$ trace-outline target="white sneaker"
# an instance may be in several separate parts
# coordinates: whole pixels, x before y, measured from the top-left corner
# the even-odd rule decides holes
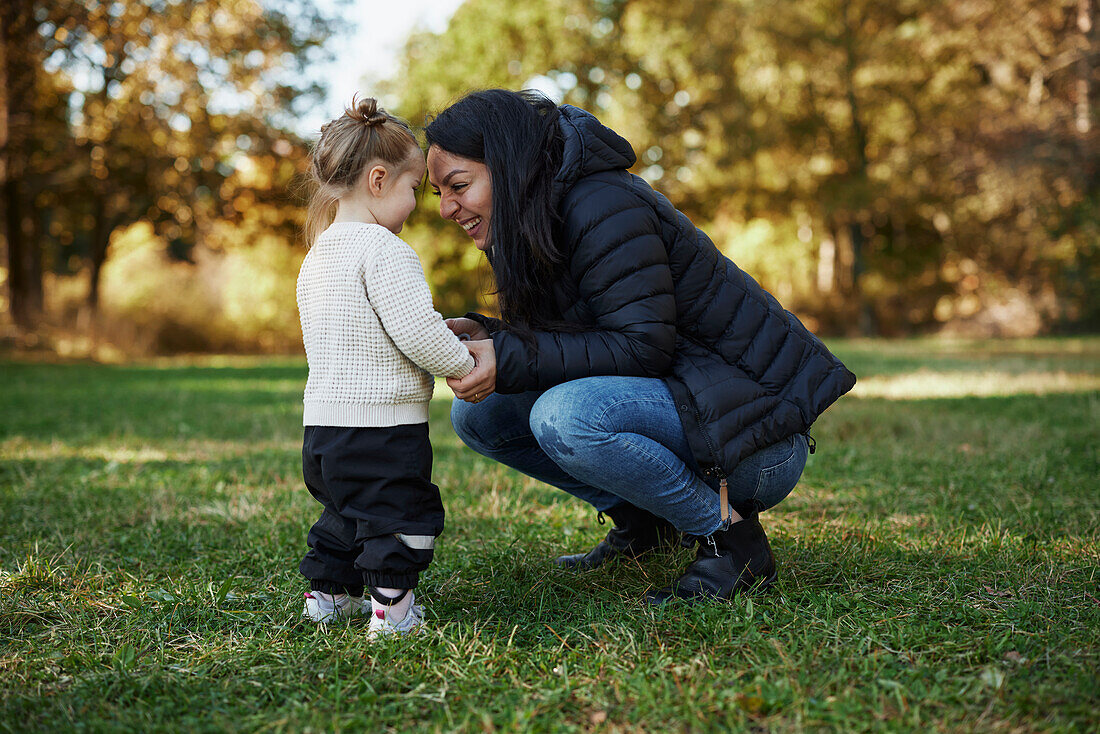
[[[329,623],[342,619],[348,619],[358,616],[370,615],[371,603],[363,597],[355,597],[345,594],[334,595],[316,591],[310,591],[305,594],[305,602],[302,616],[315,622],[324,623]]]
[[[413,595],[411,604],[404,618],[396,622],[392,621],[384,609],[375,610],[371,616],[368,631],[368,637],[374,638],[386,635],[405,634],[413,632],[424,625],[424,615],[423,608],[415,603],[415,595]],[[366,606],[370,606],[369,600]],[[410,589],[409,593],[414,594]]]

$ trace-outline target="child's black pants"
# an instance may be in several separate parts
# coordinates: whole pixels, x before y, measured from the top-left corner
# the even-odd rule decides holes
[[[432,452],[426,423],[376,428],[306,426],[304,431],[303,452],[303,475],[308,490],[325,508],[307,535],[309,550],[300,564],[300,572],[311,581],[312,590],[361,596],[365,587],[416,588],[419,574],[429,566],[434,550],[423,547],[426,539],[440,535],[444,526],[444,511],[438,487],[431,482]]]

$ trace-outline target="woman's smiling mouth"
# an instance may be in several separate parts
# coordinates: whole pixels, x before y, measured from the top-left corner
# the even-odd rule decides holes
[[[481,223],[482,219],[481,217],[474,217],[474,218],[465,222],[460,225],[467,233],[471,233],[476,226]]]

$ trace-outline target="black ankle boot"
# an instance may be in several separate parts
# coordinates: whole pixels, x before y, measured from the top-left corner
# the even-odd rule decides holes
[[[614,525],[605,538],[587,553],[560,556],[554,560],[555,565],[563,568],[583,571],[592,570],[617,557],[633,558],[661,546],[673,547],[679,542],[680,534],[670,522],[625,502],[605,512],[612,518]]]
[[[675,598],[691,601],[701,601],[708,598],[729,599],[738,593],[752,589],[762,591],[773,585],[777,577],[773,555],[766,535],[759,521],[758,513],[754,510],[742,520],[709,536],[700,537],[696,560],[689,565],[685,572],[668,587],[648,593],[646,598],[650,604],[659,605]]]

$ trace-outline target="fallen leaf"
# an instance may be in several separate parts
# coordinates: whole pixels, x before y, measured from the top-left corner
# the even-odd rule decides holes
[[[999,669],[992,667],[986,667],[979,678],[984,684],[991,688],[997,689],[1001,688],[1004,682],[1005,678],[1004,672]]]

